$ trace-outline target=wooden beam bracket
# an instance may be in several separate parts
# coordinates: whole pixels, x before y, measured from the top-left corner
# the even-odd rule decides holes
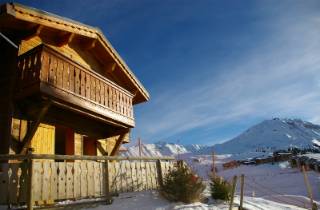
[[[57,40],[56,42],[59,47],[61,47],[72,42],[74,38],[75,34],[73,33],[68,33],[61,36],[59,36],[58,35]]]
[[[126,135],[129,131],[129,128],[128,131],[121,134],[120,135],[117,141],[116,142],[116,143],[110,155],[110,156],[114,156],[117,155],[118,152],[120,147],[121,146],[123,141],[124,141]]]
[[[104,66],[106,67],[104,67],[106,70],[106,72],[111,73],[115,71],[116,67],[117,66],[115,62],[108,62],[110,63],[106,63]]]
[[[103,156],[107,156],[108,154],[108,153],[103,147],[101,143],[102,142],[97,141],[97,147],[99,151],[100,151]]]
[[[39,36],[41,32],[44,27],[43,25],[37,25],[37,26],[33,28],[30,32],[27,33],[21,38],[26,41],[31,39],[36,36]]]
[[[96,45],[97,41],[97,39],[91,39],[87,41],[84,41],[86,42],[82,45],[84,45],[84,49],[87,50],[93,49]]]
[[[22,142],[22,146],[20,150],[19,151],[20,154],[24,154],[28,151],[27,150],[31,143],[31,141],[34,135],[35,134],[40,123],[48,111],[51,105],[51,101],[47,101],[41,109],[37,118],[34,122],[32,122],[30,127],[29,127],[25,137],[24,138]]]

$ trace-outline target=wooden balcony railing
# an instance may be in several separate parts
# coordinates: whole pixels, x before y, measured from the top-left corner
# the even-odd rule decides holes
[[[133,95],[129,92],[106,78],[86,68],[45,45],[41,45],[20,56],[18,60],[18,79],[17,84],[19,97],[24,97],[33,94],[36,90],[57,98],[63,101],[88,109],[88,110],[112,119],[129,125],[134,126],[133,108],[132,103]]]

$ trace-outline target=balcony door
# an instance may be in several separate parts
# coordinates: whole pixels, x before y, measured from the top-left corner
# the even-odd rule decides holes
[[[85,137],[84,135],[83,142],[83,154],[86,155],[96,156],[97,154],[97,139],[89,137]]]
[[[58,125],[56,125],[55,134],[55,154],[64,155],[74,155],[75,153],[74,134],[74,133],[73,129],[64,126]]]

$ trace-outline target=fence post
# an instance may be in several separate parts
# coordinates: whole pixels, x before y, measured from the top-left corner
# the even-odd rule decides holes
[[[113,200],[111,196],[110,195],[109,180],[109,160],[105,160],[105,184],[106,190],[105,188],[106,198],[106,203],[107,205],[112,204]]]
[[[304,176],[304,180],[307,190],[310,200],[311,208],[312,210],[317,209],[317,207],[315,203],[313,201],[312,189],[311,188],[307,175],[305,168],[305,165],[302,165],[302,171]]]
[[[33,194],[32,190],[33,180],[33,164],[32,153],[32,149],[29,149],[28,152],[27,158],[28,176],[27,196],[27,210],[33,210]]]
[[[240,205],[239,210],[243,210],[243,203],[244,189],[244,174],[241,175],[240,184],[241,184],[240,187],[241,185],[240,192]]]
[[[237,180],[237,176],[235,176],[233,177],[232,188],[230,202],[229,210],[232,210],[234,197],[236,185]]]
[[[157,168],[158,180],[158,182],[161,189],[163,185],[163,176],[162,175],[161,162],[159,158],[156,163]]]
[[[215,171],[216,173],[215,168],[215,154],[216,153],[212,152],[212,177],[215,178],[216,176],[216,174]]]

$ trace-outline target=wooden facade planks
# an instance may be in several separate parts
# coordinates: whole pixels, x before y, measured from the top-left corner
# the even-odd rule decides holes
[[[57,163],[55,162],[51,162],[50,165],[51,166],[50,169],[50,186],[48,188],[50,191],[49,199],[52,200],[58,199],[58,170]]]
[[[43,183],[42,182],[42,175],[41,177],[42,171],[42,162],[34,162],[33,165],[33,173],[32,188],[33,200],[35,201],[39,201],[41,200],[42,188]]]
[[[87,175],[88,181],[87,179],[88,195],[89,197],[93,197],[95,193],[95,189],[94,188],[95,186],[94,181],[95,183],[94,176],[94,162],[90,161],[91,162],[87,162],[87,171],[88,171]]]
[[[43,189],[41,189],[42,191],[41,200],[47,201],[50,200],[50,188],[48,191],[48,184],[46,183],[50,183],[50,178],[51,174],[50,163],[49,161],[44,161],[42,164],[43,170],[42,179],[42,183],[43,183],[41,187]]]
[[[74,163],[70,162],[67,162],[66,165],[66,198],[73,198],[74,192],[73,190],[74,186],[74,178],[73,173]]]
[[[101,194],[101,188],[102,184],[101,181],[100,176],[102,176],[102,172],[100,167],[101,164],[97,162],[93,162],[93,174],[94,186],[94,190],[93,197],[99,197]]]
[[[88,185],[87,180],[87,166],[86,162],[81,162],[80,167],[81,174],[80,183],[80,187],[81,197],[87,197],[88,194],[87,183]]]
[[[50,125],[40,123],[40,124],[37,129],[35,134],[31,141],[31,147],[35,149],[34,152],[36,154],[54,154],[55,152],[55,127]]]
[[[74,181],[73,183],[74,183],[73,189],[74,195],[73,193],[73,198],[77,199],[81,198],[81,168],[80,162],[75,162],[74,165],[74,172],[73,177]]]
[[[66,164],[63,162],[59,162],[58,165],[58,199],[64,199],[66,196]]]

